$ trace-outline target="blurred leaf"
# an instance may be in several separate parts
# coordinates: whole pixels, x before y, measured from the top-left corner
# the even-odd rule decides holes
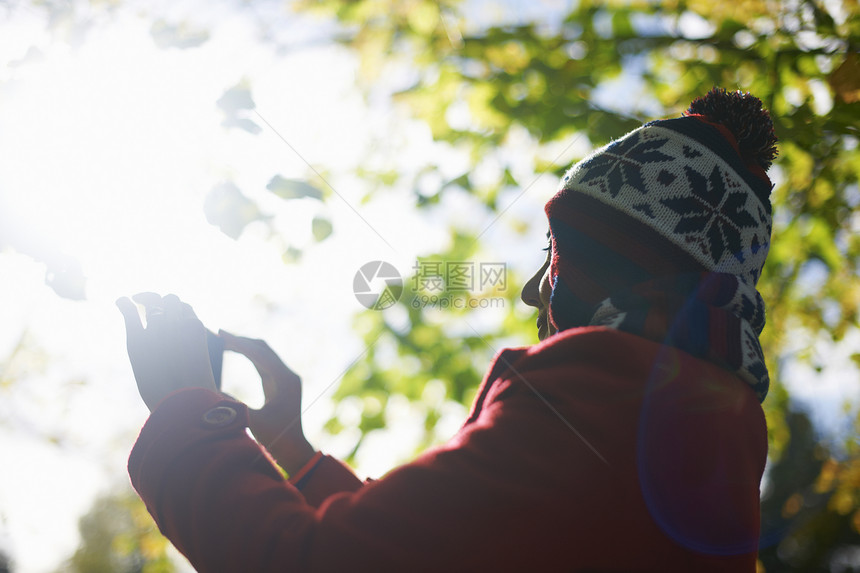
[[[195,29],[186,22],[182,22],[178,24],[170,24],[162,19],[154,21],[150,29],[150,34],[158,47],[163,49],[172,48],[185,49],[199,46],[205,43],[209,38],[209,32],[204,29]]]
[[[217,100],[216,105],[223,111],[229,115],[241,110],[251,110],[255,108],[255,104],[252,98],[248,79],[243,79],[238,83],[225,91],[221,97]]]
[[[302,252],[301,250],[291,245],[292,246],[287,247],[282,254],[282,261],[286,264],[295,264],[301,260]]]
[[[312,221],[312,235],[317,242],[323,241],[325,239],[332,233],[332,223],[327,219],[319,216],[315,216]]]
[[[264,221],[269,218],[262,214],[256,204],[248,198],[231,181],[215,185],[204,200],[204,212],[209,223],[217,226],[228,236],[233,239],[238,239],[245,227],[250,223],[256,221]]]
[[[261,132],[262,128],[247,116],[250,111],[255,109],[255,104],[251,96],[250,81],[245,77],[234,86],[225,91],[215,104],[225,114],[221,125],[227,128],[238,128],[255,135]]]
[[[831,73],[828,79],[831,87],[837,96],[845,103],[854,103],[860,101],[860,56],[855,52],[849,52],[838,68]]]
[[[311,198],[319,200],[322,200],[323,195],[321,190],[302,180],[288,179],[276,174],[269,182],[266,188],[273,193],[283,199]]]
[[[262,130],[260,126],[252,120],[248,118],[232,116],[223,118],[221,125],[226,128],[239,128],[253,135],[259,134]]]
[[[423,1],[412,7],[408,12],[406,16],[410,26],[419,34],[423,36],[429,36],[440,24],[440,16],[438,3],[429,1]]]

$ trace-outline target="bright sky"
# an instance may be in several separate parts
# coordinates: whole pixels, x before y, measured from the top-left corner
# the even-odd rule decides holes
[[[461,175],[468,161],[431,141],[429,130],[401,117],[384,103],[367,106],[353,85],[356,64],[346,52],[323,42],[311,47],[313,27],[301,22],[278,33],[295,43],[281,54],[260,42],[247,19],[212,12],[212,38],[197,49],[157,49],[149,32],[151,20],[120,10],[111,24],[94,26],[77,49],[47,33],[39,10],[18,9],[0,15],[0,160],[0,205],[21,229],[45,238],[81,263],[88,280],[86,302],[62,299],[44,284],[44,266],[21,254],[0,253],[0,359],[7,357],[26,331],[32,346],[51,359],[41,368],[37,356],[18,365],[18,381],[10,388],[0,387],[0,448],[5,469],[0,473],[0,547],[14,554],[17,573],[52,571],[77,545],[77,521],[99,491],[126,481],[125,458],[147,413],[136,392],[124,348],[124,334],[114,299],[140,291],[175,292],[192,304],[206,325],[267,339],[291,367],[304,376],[306,401],[324,396],[306,415],[305,426],[312,438],[332,411],[326,400],[341,373],[364,349],[350,328],[352,316],[362,309],[352,294],[353,274],[366,261],[386,259],[406,275],[418,256],[443,249],[449,222],[474,226],[476,209],[469,198],[450,194],[441,209],[450,219],[416,214],[410,193],[394,189],[361,206],[365,184],[347,174],[360,161],[394,165],[403,173],[422,166],[428,154],[438,154],[449,177]],[[234,242],[205,220],[202,206],[209,189],[228,178],[273,217],[273,225],[289,242],[307,249],[300,265],[283,265],[279,240],[270,240],[264,226],[251,226]],[[393,403],[391,432],[370,437],[359,458],[359,472],[378,476],[410,452],[419,428],[408,404]],[[221,127],[222,115],[215,103],[224,90],[247,77],[259,112],[278,134],[250,115],[264,130],[257,136]],[[489,232],[497,256],[522,278],[543,261],[544,225],[535,225],[527,242],[498,225]],[[302,179],[311,175],[305,161],[326,171],[335,191],[324,204],[310,200],[283,202],[264,189],[273,174]],[[531,180],[531,155],[539,152],[525,134],[514,133],[509,145],[477,166],[475,177],[496,178],[500,160],[509,165],[519,180]],[[224,376],[227,389],[259,406],[261,398],[252,367],[228,356]],[[526,220],[542,217],[542,206],[557,184],[544,176],[505,215]],[[310,240],[310,219],[317,214],[332,219],[335,233],[319,245]],[[441,424],[453,431],[464,417],[464,408],[452,404]],[[335,455],[346,452],[353,442],[349,435],[319,445]],[[589,151],[586,138],[568,150],[570,160]],[[33,45],[42,56],[14,67]],[[497,323],[501,316],[487,312],[487,324]],[[300,158],[280,139],[282,135],[301,154]],[[440,389],[429,387],[429,400]],[[566,3],[549,3],[556,11]]]

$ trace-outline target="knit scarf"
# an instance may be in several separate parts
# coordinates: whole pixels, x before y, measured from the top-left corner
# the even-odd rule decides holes
[[[680,349],[696,357],[707,360],[733,372],[750,385],[760,401],[764,401],[769,385],[769,377],[759,339],[765,320],[764,303],[756,289],[740,280],[736,275],[712,272],[680,274],[648,280],[611,296],[599,303],[589,325],[604,326],[633,334]]]

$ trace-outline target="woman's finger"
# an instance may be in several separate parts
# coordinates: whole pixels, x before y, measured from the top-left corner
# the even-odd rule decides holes
[[[187,303],[181,302],[181,316],[184,318],[199,320],[191,305]]]
[[[252,361],[263,358],[262,354],[268,347],[264,341],[257,339],[253,339],[234,335],[223,330],[219,330],[218,334],[224,341],[225,349],[234,351],[244,355]]]
[[[236,352],[248,358],[260,376],[263,389],[265,403],[271,402],[277,394],[277,386],[280,381],[275,373],[277,369],[270,358],[269,359],[260,353],[261,346],[266,344],[262,341],[233,335],[223,330],[219,330],[218,337],[223,341],[224,349]]]
[[[147,327],[166,318],[166,312],[164,299],[156,293],[150,292],[144,292],[136,294],[132,297],[135,302],[144,306]]]
[[[143,332],[143,328],[137,308],[133,302],[128,297],[122,297],[116,300],[116,304],[122,315],[125,323],[127,334],[130,337],[136,336]]]
[[[289,369],[265,341],[232,335],[220,329],[218,335],[224,342],[224,348],[241,354],[248,358],[260,375],[267,403],[276,396],[279,388],[288,388],[300,383],[299,377]]]
[[[163,306],[162,298],[159,294],[152,292],[143,292],[135,294],[131,298],[136,302],[146,307],[149,306]]]
[[[174,294],[168,294],[162,298],[162,303],[165,314],[172,320],[177,320],[181,318],[183,313],[182,303],[178,297]]]
[[[273,377],[281,365],[280,361],[274,353],[270,351],[266,352],[269,348],[263,341],[232,335],[220,329],[218,335],[224,342],[224,349],[236,352],[248,358],[260,375],[263,380],[265,391],[267,386],[270,382],[269,378]]]

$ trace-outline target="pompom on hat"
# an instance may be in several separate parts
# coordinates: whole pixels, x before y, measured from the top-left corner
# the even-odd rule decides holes
[[[762,400],[769,381],[757,337],[764,325],[764,304],[755,288],[763,268],[770,244],[772,216],[769,195],[773,187],[766,173],[777,153],[773,124],[761,101],[751,94],[714,88],[704,97],[694,100],[682,117],[652,121],[598,150],[572,167],[563,178],[560,190],[546,205],[552,239],[550,319],[558,330],[599,324],[633,332],[671,344],[732,369],[749,382]]]

